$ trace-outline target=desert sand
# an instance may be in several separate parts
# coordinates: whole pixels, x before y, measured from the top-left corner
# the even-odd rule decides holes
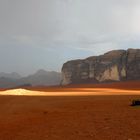
[[[133,81],[131,82],[95,85],[80,85],[65,87],[36,87],[28,89],[15,89],[0,91],[0,140],[104,140],[140,140],[140,107],[134,107],[130,106],[132,99],[140,99],[140,82],[136,80],[136,83]]]

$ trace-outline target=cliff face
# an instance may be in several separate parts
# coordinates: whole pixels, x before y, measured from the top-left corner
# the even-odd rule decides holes
[[[65,85],[73,83],[93,82],[99,82],[114,81],[118,81],[130,79],[140,79],[140,49],[128,49],[127,51],[123,50],[116,50],[108,52],[103,55],[90,57],[83,60],[75,60],[69,61],[64,64],[62,68],[62,85]]]

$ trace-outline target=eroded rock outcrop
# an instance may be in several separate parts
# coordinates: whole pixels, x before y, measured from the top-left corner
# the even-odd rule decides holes
[[[128,49],[127,51],[123,50],[116,50],[108,52],[103,55],[90,57],[83,60],[75,60],[69,61],[64,64],[62,68],[62,85],[65,85],[73,83],[92,82],[99,82],[114,81],[118,81],[130,79],[140,79],[140,49]]]

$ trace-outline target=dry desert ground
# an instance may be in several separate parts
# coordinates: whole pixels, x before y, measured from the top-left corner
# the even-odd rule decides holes
[[[22,89],[0,90],[0,140],[140,140],[140,106],[134,107],[130,106],[133,99],[140,99],[140,81],[132,81],[130,82],[126,82],[107,84],[100,84],[95,85],[91,84],[85,85],[74,85],[63,87],[36,87],[28,89]]]

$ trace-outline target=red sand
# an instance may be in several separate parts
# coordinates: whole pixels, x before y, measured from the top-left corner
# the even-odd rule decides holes
[[[113,95],[105,96],[99,96],[94,96],[33,96],[0,96],[0,140],[140,140],[140,107],[131,107],[130,104],[133,99],[140,99],[140,95],[121,95],[111,96]],[[133,92],[138,91],[140,82],[135,82],[135,85],[136,86],[131,86],[134,82],[128,83],[116,83],[122,85],[126,85],[125,92],[127,88],[128,92],[134,88]],[[48,89],[46,88],[39,89],[37,88],[35,89],[45,91],[57,92],[57,90],[62,91],[69,93],[69,87],[62,88],[57,87]],[[119,91],[118,89],[122,90],[123,86],[118,87],[116,90],[116,84],[110,84],[111,88],[115,85],[115,90]],[[73,90],[78,91],[76,87],[71,87]],[[88,85],[82,85],[83,87]]]

